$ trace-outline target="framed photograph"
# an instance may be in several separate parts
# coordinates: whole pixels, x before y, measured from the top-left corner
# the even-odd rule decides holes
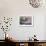
[[[20,16],[19,24],[22,26],[33,26],[33,16]]]

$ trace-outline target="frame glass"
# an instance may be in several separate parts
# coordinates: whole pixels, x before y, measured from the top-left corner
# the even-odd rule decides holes
[[[20,26],[33,26],[33,16],[20,16],[19,22]]]

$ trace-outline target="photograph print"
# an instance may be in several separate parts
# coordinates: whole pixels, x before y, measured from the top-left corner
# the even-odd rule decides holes
[[[33,25],[33,20],[32,16],[20,16],[20,25],[28,26],[26,25],[31,26]]]

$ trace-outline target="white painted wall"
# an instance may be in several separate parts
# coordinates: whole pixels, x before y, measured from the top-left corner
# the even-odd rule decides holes
[[[25,27],[27,26],[20,26],[19,23],[19,17],[21,16],[14,16],[12,21],[12,25],[10,29],[11,30],[7,32],[11,34],[9,35],[11,35],[17,39],[15,40],[26,40],[30,38],[28,37],[32,37],[35,33],[37,35],[37,39],[42,40],[44,40],[44,28],[45,30],[44,25],[44,21],[45,23],[44,18],[46,17],[42,16],[33,16],[33,20],[34,18],[33,22],[33,26],[32,27],[30,26]],[[1,31],[3,34],[4,35],[3,31],[1,29],[0,28],[0,33],[2,36]],[[0,39],[3,39],[5,37],[0,36]],[[2,18],[3,18],[3,17],[2,16]]]
[[[25,26],[21,26],[19,25],[19,21],[18,17],[20,16],[16,16],[13,20],[12,27],[11,31],[10,31],[12,35],[16,37],[18,41],[19,40],[26,40],[30,38],[28,37],[32,37],[35,33],[36,34],[38,39],[41,40],[45,39],[44,38],[44,16],[34,16],[34,21],[33,19],[34,23],[33,21],[34,25],[31,27],[29,26],[25,27],[27,26],[23,27]]]
[[[46,15],[46,9],[44,8],[32,8],[29,4],[28,0],[0,0],[0,16],[4,16],[8,17],[6,16],[13,17],[13,21],[11,29],[9,32],[10,33],[15,37],[18,39],[16,40],[26,40],[30,37],[31,37],[35,34],[36,34],[38,39],[40,40],[44,40],[46,38],[44,36],[46,33],[44,32],[45,30],[44,26],[45,28],[45,16],[43,15]],[[19,24],[19,16],[22,16],[20,15],[25,15],[34,16],[34,21],[33,19],[34,23],[33,21],[34,25],[35,26],[29,27],[21,27]],[[0,36],[0,39],[2,39],[2,36]],[[2,35],[1,32],[0,34]],[[45,33],[45,34],[44,35],[44,33]]]
[[[44,30],[44,39],[46,39],[46,17],[45,15],[45,19]]]

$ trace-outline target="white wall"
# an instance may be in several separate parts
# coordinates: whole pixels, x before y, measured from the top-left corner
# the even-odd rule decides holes
[[[34,21],[33,19],[34,23],[33,21],[34,25],[31,27],[29,26],[25,27],[27,26],[23,27],[25,26],[21,26],[20,27],[19,22],[18,16],[15,16],[15,18],[13,18],[12,28],[10,32],[12,32],[10,33],[18,39],[21,40],[26,40],[30,37],[31,37],[35,34],[36,34],[38,39],[41,40],[45,39],[44,38],[44,16],[34,16]],[[17,20],[17,21],[16,22],[16,20]]]
[[[42,15],[46,14],[46,8],[32,8],[29,4],[28,0],[0,0],[0,15],[5,16],[14,16],[22,14],[27,14],[30,15],[28,14],[33,15]]]
[[[12,26],[10,27],[10,31],[7,32],[10,33],[13,37],[15,37],[17,40],[26,40],[29,39],[29,37],[32,37],[34,34],[37,35],[37,39],[39,39],[39,40],[44,40],[45,37],[44,37],[44,34],[45,33],[44,30],[45,30],[44,25],[45,24],[44,18],[46,18],[44,16],[33,16],[33,26],[28,26],[26,27],[26,26],[21,26],[19,25],[19,18],[20,16],[13,16],[12,18],[14,19],[12,20]],[[4,35],[3,31],[0,29],[0,35],[2,35],[3,34]],[[0,36],[0,39],[3,39],[4,37]],[[1,20],[1,17],[0,17],[0,20]],[[0,28],[2,28],[0,27]],[[2,17],[3,18],[3,17]],[[2,19],[3,20],[3,19]]]
[[[32,8],[29,4],[28,0],[0,0],[0,16],[4,16],[8,17],[6,16],[13,17],[13,21],[12,25],[11,29],[12,28],[9,32],[18,39],[20,40],[24,40],[29,38],[29,35],[31,37],[35,34],[36,34],[38,39],[40,40],[44,40],[45,39],[44,36],[45,31],[44,33],[45,29],[45,27],[44,29],[45,25],[44,27],[45,23],[44,19],[45,21],[45,16],[43,15],[46,15],[46,9],[44,8]],[[33,21],[34,25],[35,26],[29,27],[21,27],[18,22],[19,22],[19,16],[22,16],[20,15],[25,15],[34,16],[34,21],[33,19],[34,23]],[[0,39],[2,39],[2,35],[1,38]]]
[[[46,39],[46,17],[45,15],[45,19],[44,30],[44,39]]]

